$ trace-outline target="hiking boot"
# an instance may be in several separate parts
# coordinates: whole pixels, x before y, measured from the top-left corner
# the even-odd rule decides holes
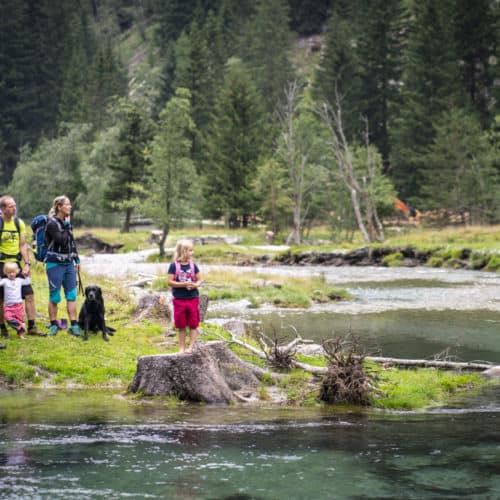
[[[78,324],[77,324],[70,326],[67,331],[69,332],[68,333],[74,336],[79,337],[81,336],[81,332],[80,328]]]
[[[5,349],[6,347],[6,345],[1,343],[0,344],[0,349]]]
[[[50,325],[50,327],[48,333],[49,336],[55,336],[58,332],[58,326],[56,325]]]
[[[36,327],[36,326],[29,328],[27,332],[28,335],[39,336],[43,337],[47,336],[47,333],[38,331]]]

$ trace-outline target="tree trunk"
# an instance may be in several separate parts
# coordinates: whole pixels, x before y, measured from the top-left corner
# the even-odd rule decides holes
[[[162,235],[158,244],[159,246],[159,253],[160,257],[164,257],[165,253],[164,245],[167,238],[169,231],[169,227],[165,225],[162,229]]]
[[[243,399],[238,391],[256,391],[259,385],[259,377],[265,372],[241,360],[222,342],[217,341],[204,344],[198,343],[193,354],[154,355],[139,357],[136,373],[128,391],[135,393],[140,393],[145,396],[175,396],[187,401],[213,403],[230,403]]]
[[[125,216],[122,231],[124,233],[129,233],[130,231],[130,224],[132,213],[132,208],[127,208],[125,212]]]

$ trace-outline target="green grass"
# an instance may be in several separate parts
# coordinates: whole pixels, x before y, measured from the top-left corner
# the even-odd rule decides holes
[[[374,405],[380,408],[398,410],[414,410],[441,404],[457,391],[468,390],[485,385],[486,381],[480,374],[474,373],[460,374],[430,368],[426,369],[391,369],[383,372],[378,370],[380,379],[378,386],[382,394],[374,400]]]

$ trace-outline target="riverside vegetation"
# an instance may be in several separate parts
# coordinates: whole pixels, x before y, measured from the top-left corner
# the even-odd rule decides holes
[[[85,388],[125,390],[134,376],[138,356],[166,353],[173,353],[178,350],[176,340],[165,336],[165,329],[159,322],[152,318],[135,321],[136,307],[127,290],[116,280],[104,277],[96,279],[81,273],[85,284],[97,281],[103,288],[106,299],[108,322],[119,330],[110,343],[104,343],[91,336],[89,342],[83,342],[62,332],[54,338],[30,338],[25,342],[18,341],[11,332],[11,338],[7,340],[8,348],[0,353],[0,382],[15,388],[26,387]],[[478,388],[487,382],[479,375],[447,372],[431,369],[385,369],[371,364],[369,368],[379,380],[371,404],[377,407],[395,409],[414,409],[441,403],[458,390]],[[254,308],[267,301],[281,307],[307,307],[312,301],[349,300],[348,294],[332,289],[319,278],[304,279],[272,278],[273,286],[260,286],[264,278],[251,272],[240,273],[227,271],[216,275],[204,273],[210,300],[238,300],[246,296]],[[475,229],[436,232],[423,230],[404,236],[406,242],[413,244],[416,238],[425,245],[443,246],[447,243],[451,248],[460,249],[460,241],[470,247],[492,251],[499,236],[499,228]],[[280,382],[289,404],[318,405],[318,385],[313,376],[298,369],[292,369]],[[130,242],[124,240],[116,230],[92,230],[95,234],[109,242],[123,241],[127,250],[147,247],[148,232],[138,232],[128,236]],[[46,278],[42,265],[35,265],[32,271],[41,324],[46,319],[44,306],[47,302]],[[211,261],[223,262],[227,256],[219,246],[197,247],[197,260],[201,263]],[[204,324],[200,341],[230,339],[228,332],[215,325]],[[243,244],[235,248],[239,256],[248,255],[245,245],[260,243],[257,231],[242,233]],[[266,363],[239,346],[230,346],[243,359],[262,366]],[[297,354],[297,360],[311,365],[327,366],[326,358],[320,356],[308,356]],[[260,395],[264,404],[267,400],[271,384],[262,383]],[[164,290],[166,285],[161,278],[153,282],[153,289]],[[183,231],[182,236],[196,234],[199,230]],[[172,241],[182,235],[178,233],[172,235]],[[257,344],[254,339],[245,339],[246,342]]]

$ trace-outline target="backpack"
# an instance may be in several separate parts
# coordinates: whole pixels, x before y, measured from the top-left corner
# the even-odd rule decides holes
[[[182,271],[181,269],[181,265],[179,261],[175,261],[175,267],[174,280],[175,282]],[[196,274],[195,272],[195,268],[194,264],[192,260],[189,261],[190,270],[191,274],[194,278]]]
[[[34,217],[31,222],[31,228],[33,232],[32,239],[32,246],[36,260],[41,262],[45,262],[47,251],[47,246],[45,240],[45,232],[46,226],[49,218],[46,214],[41,214]]]
[[[15,226],[18,233],[19,235],[20,233],[20,224],[19,219],[16,215],[14,218],[14,220]],[[3,215],[2,217],[0,213],[0,236],[3,231],[4,223]],[[1,235],[0,237],[1,239]]]

